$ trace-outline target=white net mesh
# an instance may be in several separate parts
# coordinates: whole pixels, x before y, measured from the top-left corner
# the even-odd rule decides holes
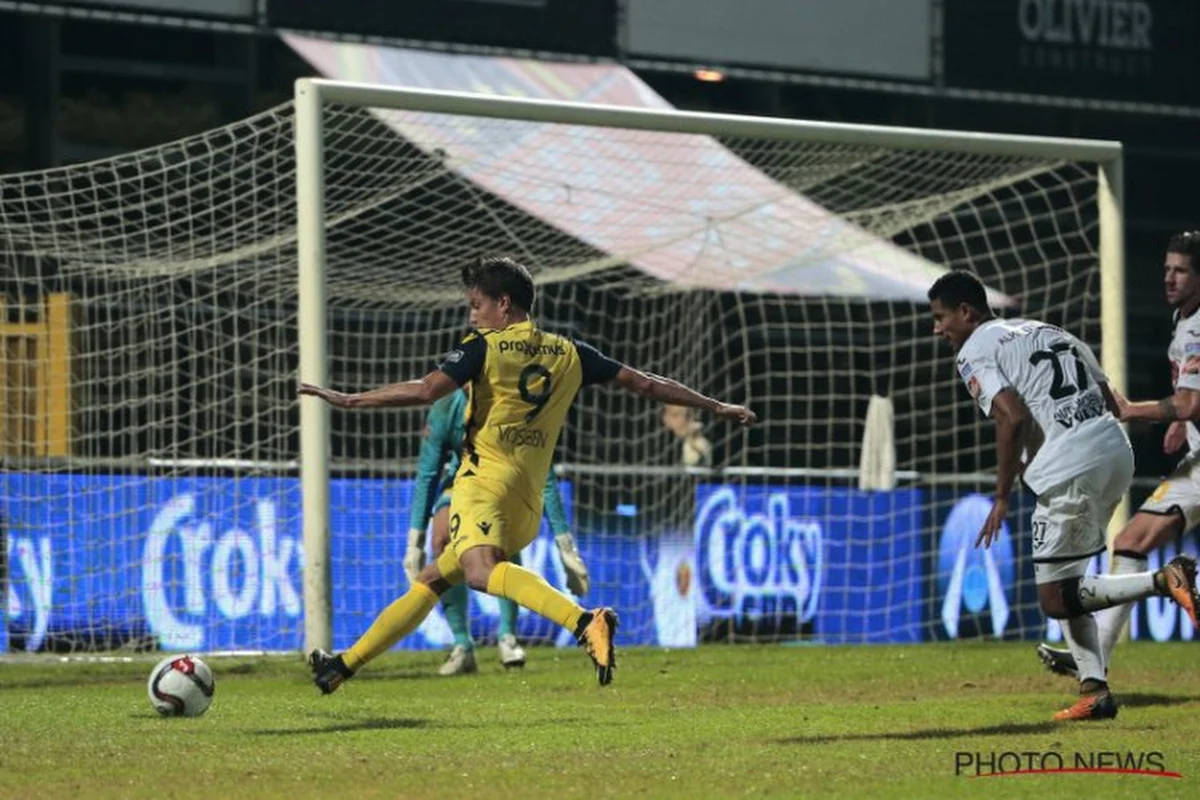
[[[607,388],[583,390],[556,451],[571,521],[593,578],[588,603],[617,606],[625,643],[687,644],[700,639],[911,641],[955,635],[1035,636],[1042,630],[1028,558],[1028,497],[1015,502],[1010,534],[988,562],[971,550],[960,588],[947,593],[955,557],[980,512],[970,493],[990,490],[991,428],[973,409],[948,356],[930,334],[922,293],[939,268],[970,268],[1023,315],[1052,321],[1097,344],[1099,295],[1094,167],[1074,163],[764,139],[741,139],[329,106],[323,121],[330,383],[347,391],[423,375],[466,330],[458,283],[461,264],[482,253],[510,253],[532,269],[540,287],[535,316],[543,327],[583,339],[622,361],[757,409],[763,423],[746,434],[701,418],[700,424]],[[295,179],[290,105],[221,130],[112,161],[0,178],[0,290],[6,314],[0,337],[0,442],[8,649],[62,649],[153,645],[197,650],[298,649],[302,644],[300,497],[297,477]],[[406,584],[400,566],[423,412],[333,413],[331,515],[334,645],[344,648]],[[859,490],[858,471],[871,395],[891,399],[899,483],[895,490]],[[525,559],[561,587],[563,575],[545,530]],[[562,641],[551,625],[523,613],[519,634],[528,641]],[[407,645],[443,646],[449,635],[437,613]],[[493,632],[495,603],[476,598],[475,635]],[[1003,597],[987,590],[992,572],[1001,579]]]

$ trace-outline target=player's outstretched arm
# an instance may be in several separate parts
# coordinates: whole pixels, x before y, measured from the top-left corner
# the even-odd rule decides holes
[[[743,426],[752,426],[757,420],[756,414],[744,406],[725,403],[704,395],[677,381],[641,371],[628,366],[622,366],[614,377],[613,382],[625,390],[645,398],[675,405],[680,405],[709,411],[719,418],[728,420]]]
[[[1104,397],[1106,407],[1113,416],[1122,421],[1128,421],[1133,418],[1145,418],[1138,416],[1131,417],[1128,412],[1132,404],[1114,387],[1106,381],[1100,381],[1098,385]],[[1174,454],[1187,444],[1187,418],[1178,418],[1171,421],[1164,435],[1163,442],[1163,453],[1169,455]],[[1163,401],[1137,404],[1141,409],[1140,414],[1153,407],[1157,410],[1161,403],[1175,403],[1171,397]],[[1189,392],[1200,398],[1200,394],[1190,390],[1180,390]]]
[[[347,409],[421,406],[430,404],[459,388],[457,383],[443,371],[437,369],[420,379],[388,385],[360,393],[349,394],[305,383],[300,386],[298,394],[319,397],[334,407]]]
[[[1200,421],[1200,391],[1191,388],[1179,387],[1173,395],[1156,401],[1128,402],[1120,403],[1120,420],[1125,421],[1167,422],[1182,421]]]

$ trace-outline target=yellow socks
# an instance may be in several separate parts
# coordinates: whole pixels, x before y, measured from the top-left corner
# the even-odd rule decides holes
[[[357,642],[341,655],[348,669],[355,670],[389,649],[397,642],[417,628],[438,602],[438,596],[423,583],[416,582],[408,592],[385,608]],[[494,568],[489,578],[487,591],[496,596],[505,597],[574,632],[584,612],[582,608],[552,587],[540,576],[517,565],[503,561]]]
[[[425,584],[416,581],[407,592],[383,610],[369,628],[354,645],[342,654],[343,662],[352,670],[357,670],[364,664],[390,649],[393,645],[416,629],[438,602],[438,596]]]
[[[567,597],[553,588],[539,575],[509,562],[503,562],[496,565],[489,577],[487,589],[488,593],[496,596],[505,597],[574,632],[584,611]]]

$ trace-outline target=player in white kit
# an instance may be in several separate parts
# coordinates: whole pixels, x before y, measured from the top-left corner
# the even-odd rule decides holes
[[[1177,234],[1169,240],[1164,263],[1164,285],[1167,302],[1174,309],[1175,331],[1168,350],[1174,395],[1158,402],[1126,403],[1118,397],[1122,419],[1170,422],[1163,444],[1166,453],[1176,453],[1186,442],[1189,451],[1170,477],[1160,484],[1114,540],[1111,564],[1115,575],[1146,571],[1148,554],[1200,524],[1200,432],[1195,425],[1200,418],[1200,312],[1200,230]],[[1106,665],[1133,608],[1128,604],[1105,610],[1097,619]],[[1075,676],[1078,668],[1070,652],[1041,644],[1036,651],[1045,665],[1056,673]],[[1193,625],[1199,626],[1194,608],[1188,610]]]
[[[1019,473],[1038,499],[1032,518],[1032,552],[1040,606],[1046,615],[1062,620],[1068,643],[1077,663],[1081,694],[1077,703],[1055,714],[1055,720],[1115,718],[1118,709],[1106,681],[1106,667],[1093,612],[1158,594],[1168,596],[1193,613],[1197,602],[1195,561],[1182,555],[1156,572],[1084,577],[1089,559],[1106,548],[1105,531],[1109,518],[1128,489],[1135,469],[1130,444],[1114,413],[1120,408],[1094,355],[1083,342],[1060,328],[1036,321],[998,319],[990,312],[983,284],[971,273],[956,271],[941,276],[928,291],[936,335],[946,339],[956,353],[959,374],[982,411],[995,420],[998,463],[994,503],[975,545],[989,547],[1007,516],[1010,491]]]

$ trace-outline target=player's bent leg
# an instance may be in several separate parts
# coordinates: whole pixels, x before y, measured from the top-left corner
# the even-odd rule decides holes
[[[573,632],[577,640],[593,661],[599,683],[604,686],[611,682],[616,663],[614,642],[618,621],[616,613],[611,609],[603,608],[588,612],[551,586],[540,576],[520,566],[498,560],[504,555],[497,548],[486,546],[475,546],[462,553],[460,557],[467,580],[474,587],[486,580],[486,592],[498,597],[506,597]]]
[[[1039,602],[1044,613],[1052,618],[1065,619],[1158,595],[1170,597],[1187,612],[1194,625],[1198,628],[1197,613],[1200,608],[1200,594],[1196,585],[1197,562],[1193,557],[1182,553],[1158,570],[1125,575],[1105,575],[1068,578],[1038,585]]]
[[[615,650],[613,642],[617,621],[616,614],[610,608],[586,612],[570,598],[554,589],[539,575],[505,560],[507,553],[518,552],[532,541],[540,524],[541,511],[516,500],[507,499],[480,481],[456,487],[451,512],[451,548],[457,553],[469,585],[499,597],[506,597],[573,632],[594,663],[598,680],[603,685],[611,682],[615,665]]]
[[[1080,681],[1080,700],[1074,705],[1056,714],[1055,718],[1065,720],[1102,719],[1116,717],[1117,707],[1109,692],[1106,677],[1106,656],[1100,644],[1099,631],[1090,612],[1132,602],[1154,594],[1169,596],[1187,611],[1195,626],[1200,600],[1196,585],[1196,560],[1182,554],[1157,571],[1132,574],[1082,577],[1083,562],[1050,566],[1039,564],[1034,567],[1039,580],[1039,600],[1045,613],[1063,619],[1069,633],[1067,637]]]
[[[471,587],[498,597],[507,598],[562,626],[574,630],[585,610],[553,588],[539,575],[507,561],[501,549],[481,544],[462,552],[460,556],[467,582]]]
[[[1133,548],[1144,554],[1167,541],[1178,533],[1200,524],[1200,461],[1190,454],[1173,474],[1143,503],[1137,516],[1166,517],[1169,521],[1154,525],[1148,521],[1141,540],[1130,543]],[[1200,599],[1195,590],[1195,560],[1181,555],[1163,568],[1164,594],[1168,595],[1187,611],[1194,626],[1199,627],[1197,616]]]
[[[1076,720],[1110,718],[1116,715],[1117,706],[1110,693],[1106,678],[1106,667],[1095,618],[1080,600],[1079,583],[1086,571],[1088,558],[1077,558],[1058,561],[1035,562],[1035,578],[1038,582],[1038,594],[1041,607],[1047,615],[1061,619],[1066,640],[1079,682],[1079,700],[1071,706],[1054,714],[1055,720]]]
[[[1184,527],[1186,517],[1178,504],[1169,504],[1158,510],[1139,510],[1114,540],[1110,573],[1114,575],[1131,575],[1147,572],[1147,555],[1174,539]],[[1132,608],[1132,603],[1124,603],[1101,610],[1097,615],[1097,624],[1106,667],[1111,662],[1111,655],[1128,621]],[[1045,644],[1038,644],[1037,651],[1038,658],[1052,673],[1077,677],[1076,663],[1069,650],[1053,648]]]
[[[438,561],[427,565],[407,592],[383,610],[364,634],[347,650],[339,655],[333,655],[319,649],[311,652],[307,659],[315,684],[325,694],[330,694],[350,678],[365,664],[387,650],[418,627],[436,604],[439,596],[455,582],[461,581],[462,573],[456,566],[444,573],[439,565],[446,560],[445,553]]]

